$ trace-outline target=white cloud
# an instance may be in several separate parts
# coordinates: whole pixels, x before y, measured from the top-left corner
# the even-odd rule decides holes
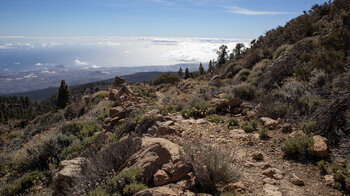
[[[131,52],[129,50],[125,50],[124,52],[125,54],[129,54]]]
[[[97,42],[97,45],[102,45],[112,47],[118,46],[122,45],[118,42],[108,41],[104,41],[106,42]],[[93,45],[92,43],[91,45]]]
[[[197,40],[187,41],[179,43],[176,50],[173,50],[167,53],[162,56],[164,58],[175,60],[181,62],[207,62],[212,59],[217,57],[216,52],[219,47],[224,44],[228,46],[228,48],[232,50],[238,41],[217,40],[213,40],[207,39],[209,40]],[[248,43],[246,42],[242,42],[246,44]]]
[[[90,66],[92,67],[90,68],[98,68],[100,67],[94,64]]]
[[[0,49],[5,49],[12,48],[13,44],[11,43],[7,43],[3,45],[0,45]]]
[[[41,63],[36,63],[35,66],[43,66],[45,64]]]
[[[7,68],[3,69],[4,72],[9,71],[9,70],[10,69]]]
[[[31,73],[29,74],[24,76],[24,78],[30,79],[31,78],[35,78],[39,76],[37,76],[33,73]]]
[[[44,70],[39,73],[43,74],[57,74],[55,73],[57,72],[53,71]]]
[[[243,8],[236,6],[231,6],[229,7],[224,7],[226,8],[226,12],[237,14],[250,15],[275,15],[292,14],[299,14],[297,13],[288,12],[284,12],[266,11],[256,11],[244,8]]]
[[[76,58],[75,61],[75,65],[78,66],[85,66],[89,64],[87,61],[83,61],[78,58]]]
[[[19,62],[15,62],[12,64],[18,65],[21,63]]]

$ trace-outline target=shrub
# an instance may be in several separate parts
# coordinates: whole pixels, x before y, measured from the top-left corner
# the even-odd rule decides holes
[[[317,165],[320,169],[322,174],[324,175],[328,173],[328,169],[329,163],[323,160],[322,160],[318,162],[317,161]]]
[[[211,106],[208,102],[203,101],[196,99],[198,100],[193,100],[191,104],[183,109],[181,113],[184,118],[191,118],[189,117],[198,118],[202,118],[208,115],[215,113],[215,108]]]
[[[110,192],[114,193],[116,192],[121,194],[125,194],[129,195],[129,194],[133,195],[132,191],[141,190],[148,188],[144,185],[140,184],[144,170],[143,168],[139,167],[132,167],[127,170],[125,170],[118,174],[114,177],[106,182],[106,189]]]
[[[269,116],[275,119],[280,118],[281,118],[285,117],[289,110],[289,108],[287,104],[280,103],[276,103],[276,105],[275,103],[269,112],[270,113]]]
[[[236,75],[234,79],[234,80],[238,82],[242,82],[247,80],[250,74],[251,73],[249,69],[243,69],[239,71]]]
[[[232,157],[228,150],[224,152],[214,149],[210,144],[201,144],[196,141],[191,142],[185,142],[183,148],[183,152],[180,151],[180,156],[187,164],[191,165],[197,177],[201,187],[205,192],[215,194],[213,193],[217,193],[217,189],[216,185],[221,183],[225,183],[237,181],[239,176],[237,171],[231,163]]]
[[[291,47],[287,44],[283,44],[285,45],[282,45],[276,50],[274,54],[274,58],[272,59],[277,59],[282,53],[288,49],[288,47]]]
[[[305,136],[298,135],[294,138],[289,139],[282,143],[281,148],[281,149],[285,154],[289,156],[293,156],[297,157],[297,156],[301,157],[305,158],[304,157],[312,152],[313,146],[313,139],[309,137]]]
[[[263,129],[259,131],[259,135],[260,139],[263,139],[264,140],[269,138],[268,131],[269,133],[269,129],[267,128],[263,128]]]
[[[23,171],[37,169],[43,170],[45,169],[49,169],[49,160],[51,159],[55,160],[60,152],[66,147],[70,145],[73,141],[74,137],[68,136],[63,134],[59,134],[55,133],[55,134],[44,136],[38,139],[33,139],[34,144],[27,146],[16,152],[15,156],[12,160],[12,166],[18,171]]]
[[[170,73],[164,73],[166,74],[162,74],[156,78],[152,81],[152,84],[156,85],[165,84],[174,84],[181,81],[181,79],[178,75]]]
[[[92,102],[95,104],[99,103],[99,102],[109,96],[109,91],[98,91],[100,92],[95,92],[97,93],[93,94],[92,98]]]
[[[301,128],[305,133],[309,134],[314,132],[316,128],[317,122],[315,121],[309,121],[305,122],[301,124]]]
[[[318,106],[324,102],[324,99],[322,97],[318,96],[303,96],[298,100],[299,104],[299,107],[301,111],[301,112],[306,113],[308,114],[313,112]]]
[[[236,118],[232,118],[228,120],[227,123],[226,122],[228,128],[239,128],[239,120]]]
[[[239,85],[235,87],[234,86],[233,92],[235,96],[241,98],[239,99],[247,100],[251,100],[255,98],[256,96],[256,90],[254,86],[250,84],[241,84],[243,85]]]
[[[210,122],[219,123],[224,123],[225,121],[221,116],[215,115],[209,115],[211,116],[207,116],[207,120]]]
[[[99,131],[102,129],[102,125],[98,123],[94,122],[89,122],[78,121],[74,122],[71,122],[64,124],[61,128],[62,133],[69,135],[70,134],[74,135],[82,139],[86,137],[91,137],[94,133]]]
[[[46,182],[49,180],[51,180],[48,172],[32,171],[34,172],[27,173],[23,175],[23,176],[16,180],[15,180],[13,184],[5,186],[1,191],[1,195],[6,195],[11,196],[20,195],[24,194],[28,190],[34,186],[38,183],[38,181]]]
[[[312,54],[308,52],[304,52],[300,57],[304,62],[309,62],[313,57],[313,55]]]
[[[131,86],[131,87],[135,95],[139,96],[143,98],[148,101],[152,101],[156,99],[157,98],[156,91],[155,87],[146,85],[141,83],[138,83]]]
[[[63,150],[59,156],[61,160],[67,160],[72,159],[78,157],[84,152],[93,144],[97,137],[97,135],[95,135],[93,136],[84,138],[83,141],[76,142],[72,144],[68,147]]]
[[[333,172],[334,179],[336,183],[336,188],[342,190],[346,190],[346,184],[349,183],[350,175],[349,169],[339,166],[333,166],[332,170]]]
[[[250,120],[252,121],[247,122],[249,121],[245,121],[242,126],[242,127],[245,132],[250,133],[257,130],[258,124],[255,120]]]
[[[150,128],[156,121],[156,116],[152,115],[145,115],[144,113],[140,112],[136,112],[133,114],[129,115],[129,116],[124,123],[117,127],[116,127],[115,131],[118,137],[119,137],[127,133],[134,132],[141,134],[147,132],[148,128]]]
[[[219,194],[221,195],[219,196],[237,196],[237,194],[236,193],[228,192],[223,192]]]
[[[247,114],[250,110],[249,108],[244,108],[241,113],[243,116],[246,116]]]
[[[140,191],[147,189],[148,187],[143,184],[135,183],[131,183],[133,184],[126,185],[123,190],[123,194],[129,196],[133,195]]]

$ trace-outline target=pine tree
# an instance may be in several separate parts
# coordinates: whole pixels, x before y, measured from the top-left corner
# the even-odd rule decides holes
[[[72,102],[70,91],[69,92],[68,86],[63,79],[61,82],[61,85],[58,92],[58,107],[63,109],[64,108],[70,103]]]
[[[182,78],[183,76],[183,71],[181,67],[180,67],[178,71],[178,76]]]
[[[188,68],[186,68],[185,71],[185,79],[191,78],[191,75]]]
[[[240,56],[242,53],[244,47],[245,47],[243,43],[237,43],[234,50],[232,51],[234,51],[234,55],[236,56]]]
[[[219,67],[227,62],[228,54],[228,47],[226,45],[222,45],[217,52],[218,56],[217,61],[217,66]]]
[[[204,75],[205,73],[205,71],[202,65],[202,63],[200,63],[199,68],[199,73],[200,75]]]

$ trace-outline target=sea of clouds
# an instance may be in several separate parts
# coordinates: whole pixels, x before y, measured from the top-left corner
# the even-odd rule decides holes
[[[109,37],[105,36],[83,37],[36,37],[14,36],[2,36],[0,39],[0,72],[24,71],[49,68],[53,66],[62,65],[69,67],[91,68],[108,67],[134,66],[153,65],[167,65],[181,63],[193,63],[206,62],[217,57],[216,51],[223,44],[227,45],[230,51],[234,48],[237,43],[243,43],[249,48],[250,39],[231,39],[209,38],[187,38],[165,37]]]

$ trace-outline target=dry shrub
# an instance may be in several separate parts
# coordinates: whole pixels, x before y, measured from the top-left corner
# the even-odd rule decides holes
[[[232,162],[233,157],[230,151],[221,151],[209,144],[202,144],[197,141],[185,141],[183,147],[183,152],[180,151],[180,155],[183,160],[190,165],[191,165],[199,181],[201,188],[204,192],[211,193],[213,194],[218,192],[216,185],[221,184],[238,181],[239,176],[238,171],[233,165]]]

